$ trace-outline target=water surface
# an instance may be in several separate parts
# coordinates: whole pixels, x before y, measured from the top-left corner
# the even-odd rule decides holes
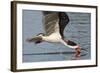
[[[36,62],[53,61],[60,61],[69,60],[73,60],[75,52],[74,49],[72,49],[61,44],[53,44],[45,42],[44,42],[40,44],[36,45],[33,43],[28,43],[26,40],[26,39],[36,35],[39,33],[41,33],[45,32],[43,28],[42,17],[43,19],[42,11],[27,10],[23,10],[23,17],[22,15],[23,19],[22,23],[23,29],[22,27],[23,37],[23,62]],[[91,35],[90,37],[91,33],[91,30],[90,32],[91,28],[91,18],[90,20],[91,16],[90,13],[84,13],[70,12],[66,12],[68,15],[70,19],[70,21],[68,25],[66,27],[64,31],[65,38],[73,41],[77,43],[81,46],[82,50],[81,53],[81,57],[77,60],[90,59],[91,57],[91,52],[90,54],[91,49],[91,45],[90,41]]]

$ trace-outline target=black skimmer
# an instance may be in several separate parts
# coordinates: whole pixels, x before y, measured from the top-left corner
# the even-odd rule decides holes
[[[51,12],[45,11],[43,12],[44,18],[43,16],[43,21],[45,32],[46,33],[39,33],[37,36],[27,39],[28,42],[34,42],[36,44],[43,42],[43,41],[51,43],[61,43],[66,46],[70,48],[74,48],[76,52],[75,56],[78,57],[80,56],[80,46],[74,42],[70,40],[66,40],[64,37],[64,33],[63,33],[66,26],[69,22],[69,18],[67,14],[64,12]]]

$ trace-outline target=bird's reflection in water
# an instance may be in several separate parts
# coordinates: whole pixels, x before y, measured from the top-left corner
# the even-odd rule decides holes
[[[61,53],[60,53],[64,59],[65,60],[67,60],[69,58],[71,60],[79,60],[81,56],[82,55],[76,56],[76,53],[74,52],[63,52]],[[81,53],[80,52],[80,54],[81,54]]]
[[[77,55],[74,51],[66,52],[62,52],[61,54],[63,55],[64,59],[66,59],[70,58],[70,60],[78,60],[83,59],[81,58],[85,56],[89,53],[85,50],[83,49],[79,52],[81,53]]]
[[[82,56],[76,56],[76,54],[73,54],[72,58],[71,56],[71,60],[80,60],[80,57]]]
[[[85,51],[81,50],[80,55],[81,56],[76,56],[76,55],[75,51],[64,51],[60,52],[62,51],[52,52],[48,52],[42,53],[44,52],[40,53],[33,53],[27,54],[23,54],[24,56],[25,57],[29,58],[27,59],[30,63],[32,61],[33,62],[37,62],[38,59],[39,62],[44,61],[61,61],[74,60],[80,60],[84,58],[86,56],[87,56],[88,53]],[[30,59],[30,57],[31,57],[31,58]],[[55,59],[57,60],[54,60]],[[31,60],[31,61],[30,62],[30,60]]]

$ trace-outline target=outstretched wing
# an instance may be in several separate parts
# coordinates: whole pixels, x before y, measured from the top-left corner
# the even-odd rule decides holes
[[[63,38],[64,36],[63,32],[64,34],[64,30],[69,21],[69,19],[68,15],[64,12],[59,12],[59,23],[60,33]]]
[[[58,25],[59,21],[59,17],[58,12],[54,12],[44,11],[43,13],[44,17],[43,15],[43,21],[45,32],[47,36],[50,35],[55,32],[59,32],[59,23]]]

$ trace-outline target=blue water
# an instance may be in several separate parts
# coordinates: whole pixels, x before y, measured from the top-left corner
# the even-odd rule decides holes
[[[23,17],[22,15],[23,19],[22,23],[23,27],[22,29],[23,35],[23,62],[35,62],[52,61],[58,61],[69,60],[73,60],[75,52],[74,49],[72,49],[61,44],[51,44],[46,42],[40,43],[42,44],[35,45],[34,43],[30,43],[26,41],[27,38],[31,38],[33,36],[37,35],[39,33],[43,33],[44,31],[42,22],[43,18],[42,20],[43,14],[42,16],[42,11],[27,10],[23,10]],[[66,38],[67,39],[71,40],[77,43],[81,46],[82,50],[81,51],[81,57],[77,60],[86,59],[91,59],[91,52],[90,54],[91,48],[91,43],[90,45],[91,39],[90,40],[91,36],[91,30],[90,32],[91,28],[91,21],[90,17],[91,19],[91,14],[89,13],[82,13],[70,12],[66,12],[68,15],[70,19],[70,21],[68,25],[66,27],[64,31],[64,34]],[[66,53],[63,53],[64,52]]]

